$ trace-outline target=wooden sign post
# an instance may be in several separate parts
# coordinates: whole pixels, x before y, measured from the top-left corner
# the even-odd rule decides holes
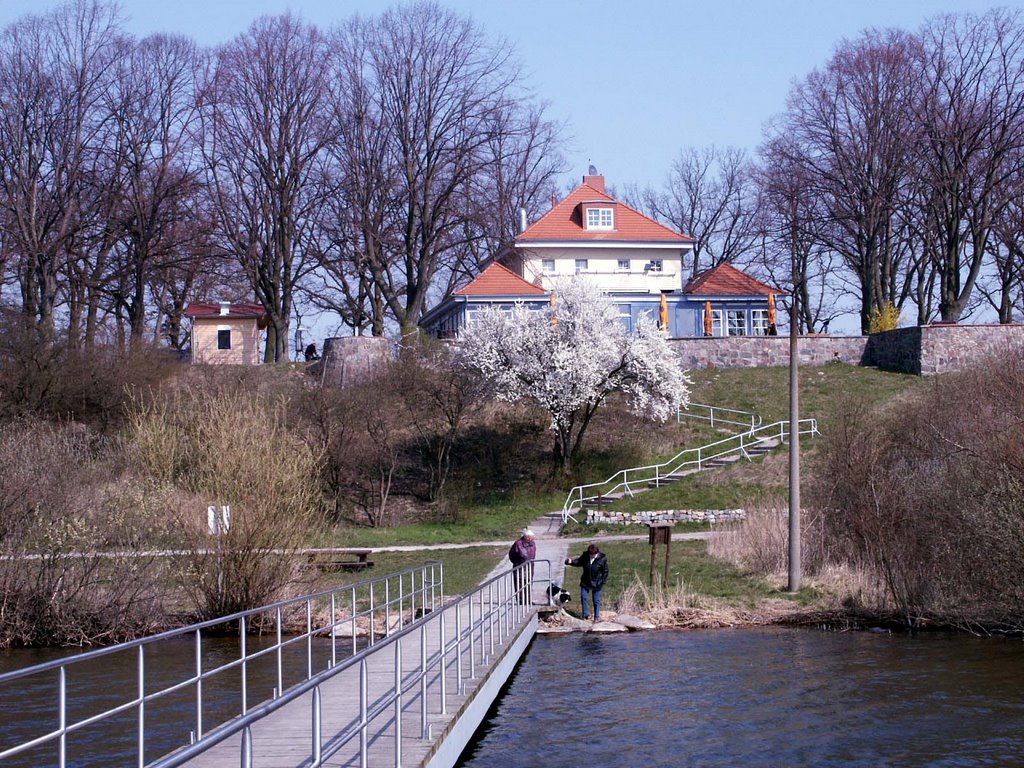
[[[663,590],[667,588],[667,580],[670,564],[671,534],[672,523],[654,523],[649,525],[649,542],[651,549],[649,587],[653,587],[657,543],[665,543],[665,563],[662,581]]]

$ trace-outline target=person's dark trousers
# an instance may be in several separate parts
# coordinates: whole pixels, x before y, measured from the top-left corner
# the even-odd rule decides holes
[[[581,584],[580,588],[581,592],[582,615],[584,620],[588,618],[588,613],[592,595],[594,621],[600,621],[601,595],[601,590],[594,590]]]

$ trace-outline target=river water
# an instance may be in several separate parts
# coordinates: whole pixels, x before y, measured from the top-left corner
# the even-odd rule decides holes
[[[734,630],[653,632],[641,634],[537,636],[511,683],[459,765],[463,768],[521,766],[836,766],[1024,766],[1024,644],[1019,640],[983,639],[941,634],[907,635],[862,632],[842,633],[785,629],[738,629]]]
[[[1024,766],[1024,644],[1019,640],[984,639],[942,634],[907,635],[863,632],[843,633],[773,628],[702,631],[665,631],[635,634],[538,636],[460,764],[464,768],[681,766]],[[53,726],[52,680],[43,680],[39,691],[4,691],[0,697],[0,749]],[[187,692],[147,711],[150,733],[146,759],[154,758],[187,741],[195,710],[192,692]],[[75,767],[132,765],[132,716],[127,714],[121,732],[104,729],[91,738],[75,739],[69,764]],[[134,668],[129,657],[122,665],[107,663],[77,674],[68,687],[96,692],[91,705],[110,704],[134,690]],[[190,643],[165,647],[149,669],[171,675],[195,664]],[[54,651],[18,651],[0,655],[0,671],[46,660]],[[236,685],[208,686],[209,702],[222,696],[223,718],[212,705],[205,713],[208,725],[231,715],[229,693]],[[56,765],[53,747],[5,762],[2,768]],[[254,701],[269,695],[276,680],[269,670],[253,669],[249,680]],[[223,661],[236,655],[235,640],[209,644],[209,652]],[[286,677],[299,679],[304,661],[295,657]],[[321,667],[327,646],[317,649]]]

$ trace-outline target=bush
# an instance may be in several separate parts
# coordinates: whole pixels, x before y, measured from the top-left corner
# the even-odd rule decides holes
[[[34,322],[19,313],[7,311],[0,313],[0,420],[29,416],[46,419],[79,421],[104,430],[115,428],[123,421],[125,401],[131,394],[151,389],[167,379],[178,366],[176,355],[165,350],[143,347],[132,352],[123,352],[114,347],[75,349],[62,342],[41,343]]]
[[[40,422],[26,421],[0,426],[0,461],[6,469],[0,476],[0,533],[5,557],[0,564],[0,646],[46,644],[82,645],[126,639],[149,631],[161,616],[155,586],[159,578],[159,562],[129,553],[97,554],[108,546],[128,546],[151,538],[154,510],[137,505],[113,503],[119,512],[110,514],[111,499],[118,494],[116,483],[108,487],[106,477],[113,468],[107,443],[80,427],[57,427]]]
[[[250,394],[197,390],[181,391],[146,405],[135,401],[130,411],[130,450],[134,464],[146,475],[189,495],[195,503],[177,511],[173,525],[189,553],[176,562],[178,580],[200,618],[213,618],[267,603],[279,598],[294,577],[297,564],[295,552],[322,521],[317,475],[319,457],[299,436],[287,428],[283,402]],[[207,505],[230,506],[232,522],[227,532],[216,537],[207,530]]]
[[[896,610],[909,626],[924,620],[999,623],[1020,627],[1024,611],[1024,565],[1019,556],[1024,540],[1024,492],[1020,479],[1024,470],[1024,412],[1019,393],[1024,390],[1024,359],[1018,350],[971,371],[937,380],[926,393],[885,416],[852,409],[825,441],[824,462],[811,498],[825,511],[825,528],[835,547],[851,563],[869,569],[883,580]]]
[[[875,308],[870,311],[868,317],[868,333],[876,333],[898,329],[900,322],[900,311],[890,302],[886,302],[881,309]]]

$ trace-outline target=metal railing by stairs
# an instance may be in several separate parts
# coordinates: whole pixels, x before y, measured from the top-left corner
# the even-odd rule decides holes
[[[686,418],[709,421],[712,428],[723,425],[727,425],[731,427],[740,427],[750,430],[754,429],[762,424],[762,417],[755,413],[734,409],[689,402],[685,408],[681,406],[677,410],[677,424]]]
[[[665,462],[621,470],[602,482],[579,485],[570,490],[561,510],[563,524],[573,518],[573,512],[582,509],[586,503],[600,504],[607,503],[676,481],[691,474],[744,458],[751,460],[755,456],[764,454],[786,441],[789,435],[789,420],[759,426],[700,447],[685,449]],[[816,419],[799,420],[798,434],[819,435]]]

